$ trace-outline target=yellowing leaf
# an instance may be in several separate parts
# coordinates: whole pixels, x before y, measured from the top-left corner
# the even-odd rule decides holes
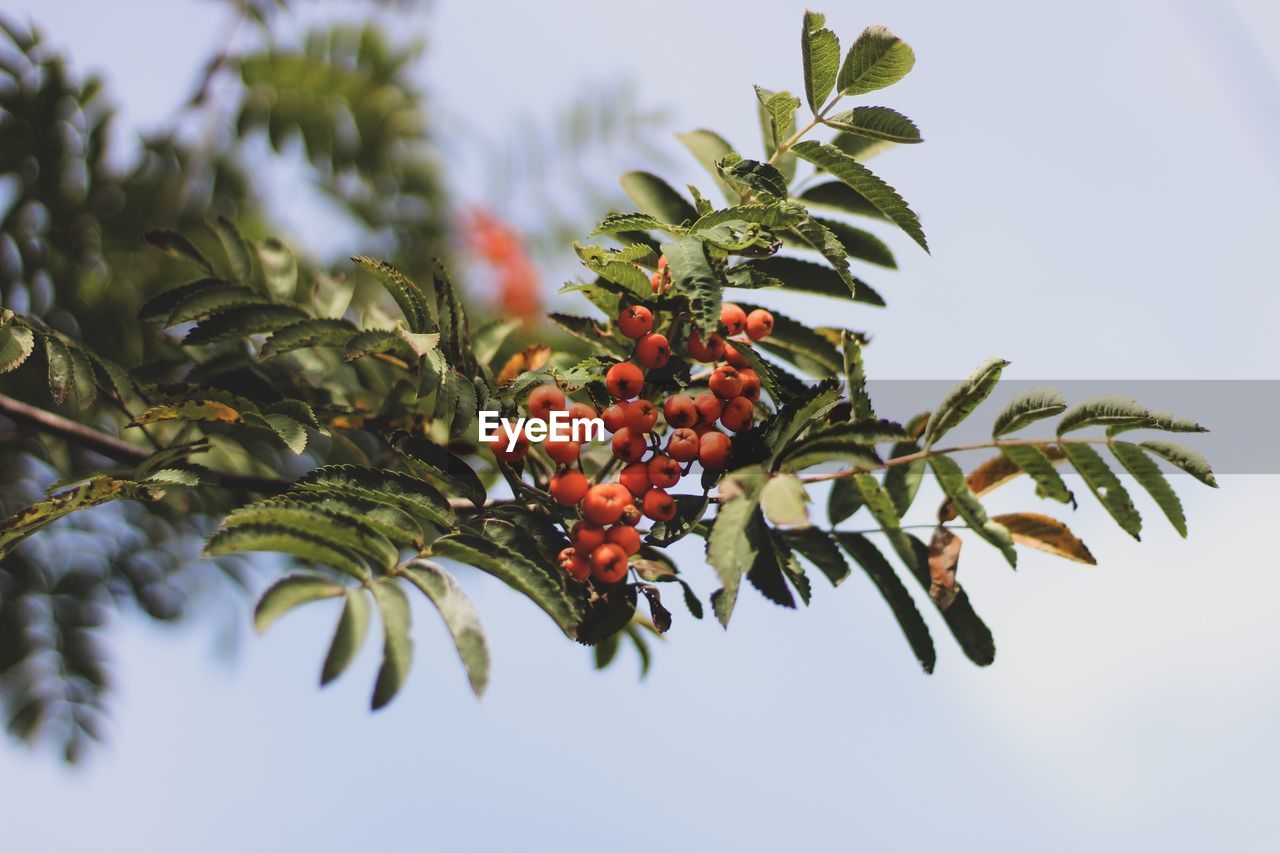
[[[238,423],[243,420],[239,412],[224,403],[211,400],[205,400],[155,406],[143,412],[134,418],[130,425],[137,426],[167,420],[207,421]]]
[[[520,375],[528,371],[539,369],[546,364],[550,356],[552,348],[548,345],[535,344],[528,347],[510,357],[499,372],[496,379],[498,385],[504,385],[511,382]]]
[[[992,520],[1006,526],[1015,543],[1030,547],[1074,561],[1096,566],[1096,561],[1085,544],[1071,532],[1063,522],[1046,515],[1034,513],[1013,513],[994,516]]]
[[[930,543],[928,553],[928,562],[930,577],[929,595],[941,610],[946,610],[954,601],[959,591],[956,581],[959,556],[963,541],[947,528],[940,525],[936,528]]]

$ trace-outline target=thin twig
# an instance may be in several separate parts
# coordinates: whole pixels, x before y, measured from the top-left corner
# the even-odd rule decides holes
[[[875,465],[861,466],[834,472],[801,476],[800,481],[808,483],[842,479],[927,459],[932,457],[977,450],[1017,446],[1039,446],[1075,444],[1109,444],[1111,439],[1017,439],[999,440],[927,450],[890,459]]]

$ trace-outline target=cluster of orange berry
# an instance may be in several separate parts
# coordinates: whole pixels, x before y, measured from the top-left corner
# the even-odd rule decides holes
[[[558,466],[548,488],[553,499],[563,505],[577,505],[581,517],[570,529],[571,546],[558,554],[559,566],[575,579],[614,584],[626,578],[630,558],[639,552],[642,538],[636,526],[644,517],[656,522],[671,521],[678,507],[670,492],[697,461],[706,471],[719,472],[727,466],[733,441],[718,426],[736,434],[751,428],[761,389],[760,379],[744,357],[718,332],[703,342],[695,329],[684,344],[692,360],[715,364],[707,380],[707,390],[692,396],[682,393],[668,395],[660,408],[642,393],[646,386],[646,371],[664,367],[672,356],[667,336],[655,330],[655,314],[642,304],[624,308],[616,319],[618,329],[635,343],[631,360],[615,363],[606,372],[605,385],[614,402],[598,414],[611,438],[611,453],[622,465],[615,480],[593,484],[581,468],[579,442],[548,439],[544,444],[546,453]],[[531,417],[545,420],[555,411],[567,412],[572,422],[596,417],[596,410],[587,403],[570,401],[558,386],[542,383],[529,394],[526,404]],[[761,308],[747,314],[736,304],[724,303],[720,322],[728,336],[759,340],[772,332],[773,316]],[[507,451],[507,436],[500,436],[493,448],[498,458],[510,464],[521,460],[530,447],[521,435],[511,451]],[[740,338],[736,346],[750,345]]]
[[[463,222],[469,248],[493,267],[497,275],[500,303],[505,311],[520,317],[528,318],[541,313],[542,303],[538,274],[521,237],[516,230],[482,207],[475,207]]]

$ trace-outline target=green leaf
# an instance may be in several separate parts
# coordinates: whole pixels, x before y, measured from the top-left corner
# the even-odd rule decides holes
[[[1016,567],[1017,555],[1012,538],[1007,529],[997,522],[990,520],[984,507],[967,485],[963,472],[955,461],[946,456],[933,456],[928,458],[928,463],[949,499],[950,505],[974,533],[1002,551],[1010,565]]]
[[[1140,446],[1120,441],[1115,441],[1110,444],[1111,451],[1125,468],[1142,486],[1155,501],[1175,529],[1184,539],[1187,535],[1186,519],[1180,500],[1157,465],[1146,454]]]
[[[875,545],[861,534],[837,531],[833,533],[835,539],[864,571],[876,587],[890,608],[917,659],[926,673],[932,673],[936,662],[936,652],[928,629],[910,594],[887,560]]]
[[[1002,454],[1020,470],[1035,480],[1037,495],[1064,503],[1071,503],[1075,500],[1056,469],[1053,460],[1042,450],[1034,445],[1020,446],[1015,445],[1000,448]]]
[[[875,418],[875,412],[866,387],[866,374],[862,351],[862,342],[858,336],[843,329],[840,334],[845,376],[848,389],[848,394],[852,409],[852,418],[856,421],[867,421]]]
[[[34,336],[30,328],[10,322],[0,325],[0,374],[8,373],[23,364],[34,350],[35,342]]]
[[[666,257],[673,284],[673,292],[686,295],[689,299],[695,325],[705,338],[716,330],[720,315],[722,287],[721,280],[712,267],[702,242],[691,237],[684,237],[675,242],[662,244],[662,250]]]
[[[193,401],[174,404],[165,404],[151,407],[138,415],[130,422],[130,427],[171,420],[194,421],[208,421],[232,423],[241,423],[243,419],[240,413],[224,403],[213,400]]]
[[[386,262],[365,256],[356,256],[351,259],[374,275],[391,295],[403,315],[410,330],[418,333],[434,331],[430,313],[425,295],[420,287]]]
[[[273,525],[245,525],[218,529],[206,542],[205,554],[215,556],[255,551],[277,552],[291,555],[303,561],[321,563],[361,580],[369,578],[369,571],[363,560],[349,549],[318,538],[309,532]]]
[[[300,455],[305,451],[308,441],[308,435],[303,425],[291,417],[284,414],[274,413],[262,416],[262,419],[270,430],[275,434],[288,449],[296,455]],[[257,418],[251,415],[246,417],[246,422],[250,417]]]
[[[838,181],[832,181],[815,185],[801,192],[797,198],[809,208],[817,207],[884,220],[890,219],[881,210],[845,183]]]
[[[293,306],[285,305],[259,304],[233,307],[212,315],[195,326],[184,338],[183,345],[199,345],[244,338],[251,334],[271,332],[309,317],[305,312]]]
[[[325,660],[322,668],[321,685],[326,685],[340,676],[348,667],[360,650],[367,635],[370,618],[370,605],[363,586],[345,589],[345,603]]]
[[[174,297],[173,306],[164,319],[164,326],[170,327],[204,318],[233,307],[252,306],[272,306],[250,287],[220,282],[216,280],[206,279],[193,284],[205,284],[201,287],[188,289],[190,285],[167,291],[160,296],[166,296],[177,291],[186,291],[183,295]]]
[[[229,268],[234,278],[242,284],[250,284],[253,273],[253,260],[249,244],[232,221],[220,215],[210,225],[221,243],[228,260]]]
[[[1209,464],[1205,458],[1197,452],[1181,444],[1160,440],[1143,441],[1140,446],[1154,453],[1210,487],[1217,488],[1216,480]]]
[[[761,108],[766,129],[766,152],[771,158],[782,143],[789,141],[796,131],[796,111],[800,105],[800,100],[787,92],[776,92],[756,86],[755,91]]]
[[[791,446],[796,437],[822,419],[841,399],[841,390],[837,381],[825,381],[806,387],[802,392],[782,406],[768,426],[765,436],[766,443],[774,452],[772,462]]]
[[[1018,430],[1034,422],[1057,415],[1066,410],[1066,402],[1055,388],[1034,387],[1018,393],[1006,406],[994,421],[992,436],[996,438]]]
[[[517,553],[491,539],[472,532],[460,531],[440,538],[430,545],[430,555],[457,560],[492,575],[526,596],[545,611],[570,638],[586,611],[585,595],[579,585],[568,587],[563,574],[553,566],[543,565],[534,554]]]
[[[750,289],[783,289],[790,291],[811,293],[883,307],[885,301],[864,281],[853,277],[854,287],[850,288],[849,279],[828,266],[790,257],[779,256],[745,262],[732,268],[727,275],[729,286]]]
[[[490,662],[486,639],[475,609],[453,576],[434,564],[424,560],[415,560],[405,565],[403,575],[435,605],[447,627],[466,670],[473,693],[478,697],[483,694],[488,681]]]
[[[774,525],[782,527],[806,527],[810,525],[807,505],[809,498],[802,482],[794,474],[781,474],[770,478],[765,484],[760,493],[760,504],[766,518]]]
[[[757,347],[788,361],[817,379],[838,378],[843,373],[843,355],[827,336],[809,326],[772,310],[774,328],[769,337],[757,342]],[[739,305],[748,313],[760,306],[738,301]]]
[[[929,419],[921,442],[926,451],[947,432],[968,417],[976,407],[988,397],[999,380],[1002,370],[1010,362],[999,358],[992,358],[985,362],[964,381],[950,389]]]
[[[776,167],[771,164],[754,160],[742,159],[735,154],[727,157],[718,164],[719,172],[724,179],[736,187],[740,187],[780,199],[787,198],[787,180]]]
[[[446,448],[418,436],[404,434],[393,437],[392,446],[407,458],[412,467],[442,480],[478,507],[483,505],[487,496],[485,486],[473,469],[464,461]]]
[[[298,281],[298,268],[296,259],[287,246],[277,239],[269,238],[258,246],[258,254],[262,267],[267,292],[273,300],[280,302],[292,301],[296,290]]]
[[[828,498],[828,516],[831,524],[835,526],[853,515],[866,504],[861,492],[852,478],[848,477],[833,480],[832,485]]]
[[[808,527],[795,530],[782,531],[783,538],[787,545],[819,569],[834,587],[838,587],[851,574],[847,562],[841,554],[830,534],[815,527]],[[847,480],[839,480],[835,482],[847,482]]]
[[[450,529],[456,520],[446,498],[428,483],[410,475],[385,469],[348,465],[331,465],[312,470],[294,483],[292,489],[360,498],[400,509],[419,521],[425,521],[442,529]]]
[[[838,39],[834,33],[825,27],[825,18],[822,14],[805,11],[802,32],[802,52],[806,98],[810,109],[816,114],[824,104],[835,84],[840,62],[840,47]]]
[[[263,344],[259,352],[259,357],[264,360],[272,358],[297,349],[321,346],[343,347],[357,334],[357,330],[349,321],[338,319],[308,319],[284,327],[274,332]]]
[[[755,556],[746,576],[750,583],[769,600],[782,607],[795,608],[795,599],[788,588],[786,579],[791,556],[784,543],[766,526],[762,517],[757,513],[747,528],[746,535],[752,541]],[[800,580],[801,595],[806,601],[809,591],[807,579],[803,577],[803,571],[797,566],[797,576]]]
[[[865,137],[903,144],[919,143],[923,141],[918,128],[911,119],[890,108],[878,106],[863,106],[839,113],[824,120],[825,124],[839,130]]]
[[[195,265],[211,276],[214,275],[213,267],[191,241],[181,234],[175,231],[164,229],[150,231],[143,236],[146,241],[172,257],[187,261]]]
[[[342,596],[346,590],[340,583],[321,575],[306,573],[295,573],[284,576],[267,588],[257,602],[254,613],[254,627],[260,633],[265,632],[278,618],[296,607],[309,602]]]
[[[1068,459],[1095,496],[1120,527],[1136,539],[1140,539],[1141,516],[1120,481],[1097,452],[1085,444],[1062,442],[1061,447]]]
[[[837,84],[838,91],[843,95],[854,95],[863,94],[890,86],[904,77],[914,66],[915,58],[913,49],[882,26],[871,26],[864,31],[850,48],[840,69]]]
[[[671,230],[668,225],[660,222],[652,216],[646,213],[612,213],[605,218],[589,236],[612,235],[620,235],[632,232],[642,232],[658,230]],[[674,229],[679,234],[683,229]],[[710,167],[714,172],[714,163]]]
[[[395,565],[398,559],[398,549],[376,529],[358,517],[325,511],[318,503],[292,500],[288,496],[261,501],[238,508],[228,515],[222,525],[222,529],[233,529],[240,526],[259,527],[278,527],[297,531],[337,549],[343,549],[358,554],[371,564],[385,570]],[[367,572],[362,572],[359,577],[367,576]]]
[[[782,454],[775,466],[779,471],[797,471],[830,461],[838,461],[854,467],[875,468],[882,463],[872,448],[858,432],[855,424],[843,424],[833,427],[813,431]]]
[[[729,200],[737,200],[737,194],[720,176],[716,163],[733,152],[732,146],[722,137],[711,130],[699,129],[676,134],[677,138],[709,174],[717,180]],[[652,230],[659,227],[656,222],[645,227],[632,227],[623,230]]]
[[[818,217],[813,220],[828,229],[842,245],[848,257],[857,259],[891,269],[897,269],[896,261],[890,249],[880,238],[873,234],[840,221]]]
[[[344,346],[343,359],[348,362],[372,355],[393,352],[401,356],[407,361],[412,361],[413,355],[406,342],[396,332],[381,330],[365,330],[357,333],[348,339]]]
[[[401,548],[420,548],[424,537],[420,525],[401,509],[358,497],[294,490],[271,500],[296,505],[304,504],[312,507],[318,512],[343,517],[375,532]]]
[[[410,635],[411,617],[408,599],[393,578],[380,578],[370,586],[383,625],[384,643],[382,663],[378,673],[371,704],[372,710],[377,710],[388,704],[399,691],[407,677],[412,661],[413,647]]]
[[[163,491],[149,488],[144,484],[120,479],[107,475],[97,475],[81,483],[33,504],[0,521],[0,559],[5,556],[24,539],[52,522],[73,512],[119,499],[153,500],[163,495]]]
[[[1154,429],[1171,432],[1188,433],[1208,432],[1208,429],[1191,419],[1183,417],[1176,416],[1171,413],[1162,411],[1150,411],[1148,419],[1140,423],[1123,423],[1109,426],[1107,430],[1108,438],[1129,431],[1139,429]]]
[[[454,369],[464,371],[467,376],[478,374],[479,367],[472,349],[471,336],[471,327],[464,304],[447,270],[437,258],[433,263],[433,283],[437,301],[436,308],[441,339],[440,345],[442,353]]]
[[[222,279],[214,278],[203,278],[159,292],[144,302],[137,315],[140,320],[155,320],[167,317],[182,301],[207,290],[215,290],[229,287],[247,292],[255,301],[261,298],[247,286],[232,285]]]
[[[71,352],[68,346],[59,338],[52,334],[46,334],[44,338],[49,389],[55,405],[63,405],[71,391],[73,370]]]
[[[859,162],[832,145],[809,140],[797,143],[791,150],[799,157],[828,172],[843,182],[873,205],[910,236],[927,252],[928,244],[917,216],[897,192]]]
[[[651,173],[640,171],[625,173],[621,179],[622,189],[643,213],[652,216],[660,222],[678,225],[692,222],[698,218],[697,210],[682,196],[661,179]]]
[[[735,483],[744,494],[721,503],[707,543],[707,560],[715,570],[722,586],[712,597],[713,608],[721,625],[726,628],[735,605],[742,576],[755,562],[758,552],[758,542],[746,532],[760,518],[758,502],[761,473],[759,469],[746,469],[731,475],[729,482]]]
[[[942,616],[952,634],[969,660],[980,666],[990,665],[994,661],[995,653],[994,640],[990,630],[973,609],[966,592],[961,587],[946,610],[939,608]],[[921,586],[926,592],[930,590],[932,581],[928,563],[929,547],[915,535],[903,534],[914,558],[904,561]]]
[[[852,276],[843,243],[839,239],[836,234],[816,219],[809,218],[794,226],[790,230],[803,244],[819,252],[828,262],[848,288],[852,298],[857,298],[857,280]]]
[[[1058,425],[1057,434],[1062,435],[1074,430],[1096,425],[1109,426],[1140,425],[1146,422],[1150,415],[1146,408],[1134,400],[1122,396],[1110,395],[1088,399],[1075,405],[1065,411]]]

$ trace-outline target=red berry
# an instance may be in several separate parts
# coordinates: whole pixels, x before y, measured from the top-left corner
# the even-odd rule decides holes
[[[659,293],[662,287],[662,273],[655,273],[650,277],[651,285],[651,291],[655,294]]]
[[[725,327],[729,336],[741,334],[746,329],[747,316],[744,310],[735,303],[722,303],[720,321]]]
[[[566,399],[563,391],[554,385],[548,384],[543,384],[535,387],[529,395],[527,401],[527,406],[531,417],[543,420],[548,420],[551,412],[564,409]]]
[[[682,474],[679,462],[667,454],[657,454],[649,461],[647,466],[648,480],[653,486],[664,489],[672,487],[678,483]]]
[[[654,324],[654,318],[652,312],[646,307],[642,305],[634,305],[622,310],[619,314],[617,320],[618,329],[627,337],[638,340],[652,331]]]
[[[661,489],[655,488],[645,494],[643,501],[643,512],[645,516],[655,521],[665,522],[670,520],[676,515],[676,501],[667,493]]]
[[[571,527],[570,538],[574,547],[581,554],[589,554],[605,541],[606,531],[601,525],[585,520],[580,520]]]
[[[740,432],[750,428],[754,415],[754,403],[745,396],[737,396],[726,403],[720,419],[721,424],[733,432]]]
[[[635,462],[642,458],[648,449],[648,445],[641,434],[633,432],[629,427],[623,427],[614,433],[611,442],[611,448],[615,457],[627,462]]]
[[[688,427],[697,422],[698,413],[691,398],[681,393],[667,398],[663,407],[663,413],[667,423],[674,428]]]
[[[723,433],[716,431],[709,431],[700,437],[699,452],[699,461],[704,468],[711,471],[719,471],[724,469],[728,462],[731,446],[731,439]]]
[[[627,412],[627,420],[626,425],[635,434],[643,434],[652,431],[658,419],[658,409],[652,402],[646,399],[639,399],[632,402]]]
[[[660,273],[667,269],[668,261],[664,254],[659,257],[657,264],[657,269]]]
[[[630,503],[625,507],[622,515],[618,523],[633,526],[639,523],[642,517],[640,510],[634,503]]]
[[[747,345],[741,341],[736,344],[726,344],[724,358],[730,365],[740,370],[750,367],[750,363],[740,352],[739,347],[744,347]]]
[[[556,462],[565,465],[571,464],[578,459],[580,451],[580,443],[573,441],[563,441],[547,440],[544,446],[549,457]]]
[[[698,425],[713,424],[720,416],[724,404],[710,391],[699,393],[694,399],[694,405],[698,413]]]
[[[690,356],[701,362],[711,362],[718,361],[723,357],[725,345],[724,339],[719,334],[712,334],[704,345],[700,333],[695,329],[690,334],[686,342],[686,348]]]
[[[641,548],[641,536],[634,526],[628,526],[623,523],[610,528],[606,536],[606,542],[619,546],[628,556],[635,555]]]
[[[586,403],[578,402],[573,402],[568,407],[567,412],[572,421],[589,420],[593,419],[597,417],[597,413],[594,407]]]
[[[697,458],[700,441],[698,435],[690,428],[681,428],[673,431],[667,440],[666,453],[672,458],[680,462],[690,462]]]
[[[773,332],[774,318],[770,312],[764,309],[754,309],[747,317],[747,324],[746,329],[748,337],[753,341],[763,339]]]
[[[613,543],[606,542],[595,550],[591,556],[591,574],[597,580],[604,583],[615,583],[625,579],[628,567],[628,556],[622,547]]]
[[[570,470],[554,476],[551,480],[549,488],[552,496],[558,503],[566,505],[576,504],[584,498],[590,486],[589,481],[580,471]]]
[[[569,547],[560,551],[557,557],[557,563],[564,571],[577,580],[584,582],[591,573],[591,563],[578,554],[575,548]]]
[[[664,367],[670,359],[671,353],[668,339],[664,335],[657,333],[649,333],[638,340],[635,351],[635,358],[644,368],[655,369]]]
[[[748,367],[739,370],[739,375],[742,381],[742,386],[741,395],[753,401],[758,401],[761,393],[761,382],[758,373],[753,369]]]
[[[511,431],[505,426],[499,430],[498,435],[490,444],[491,450],[499,460],[508,464],[515,464],[523,459],[529,448],[529,441],[523,432],[516,434],[516,442],[512,449],[508,450],[511,438]]]
[[[632,496],[638,498],[643,496],[652,485],[649,479],[647,464],[643,462],[632,462],[624,467],[620,472],[618,482],[622,484]]]
[[[610,433],[615,433],[624,427],[628,425],[628,413],[631,403],[627,401],[619,401],[604,409],[600,415],[605,427]]]
[[[742,387],[742,381],[736,368],[726,364],[715,368],[708,382],[709,389],[718,397],[723,400],[732,399],[740,394]]]
[[[628,400],[638,395],[644,383],[644,374],[638,366],[630,362],[620,362],[610,367],[606,374],[606,386],[611,396],[619,400]]]
[[[582,510],[584,517],[589,521],[598,525],[614,524],[621,517],[624,507],[633,500],[625,489],[614,488],[618,484],[599,484],[590,488],[583,499]]]

